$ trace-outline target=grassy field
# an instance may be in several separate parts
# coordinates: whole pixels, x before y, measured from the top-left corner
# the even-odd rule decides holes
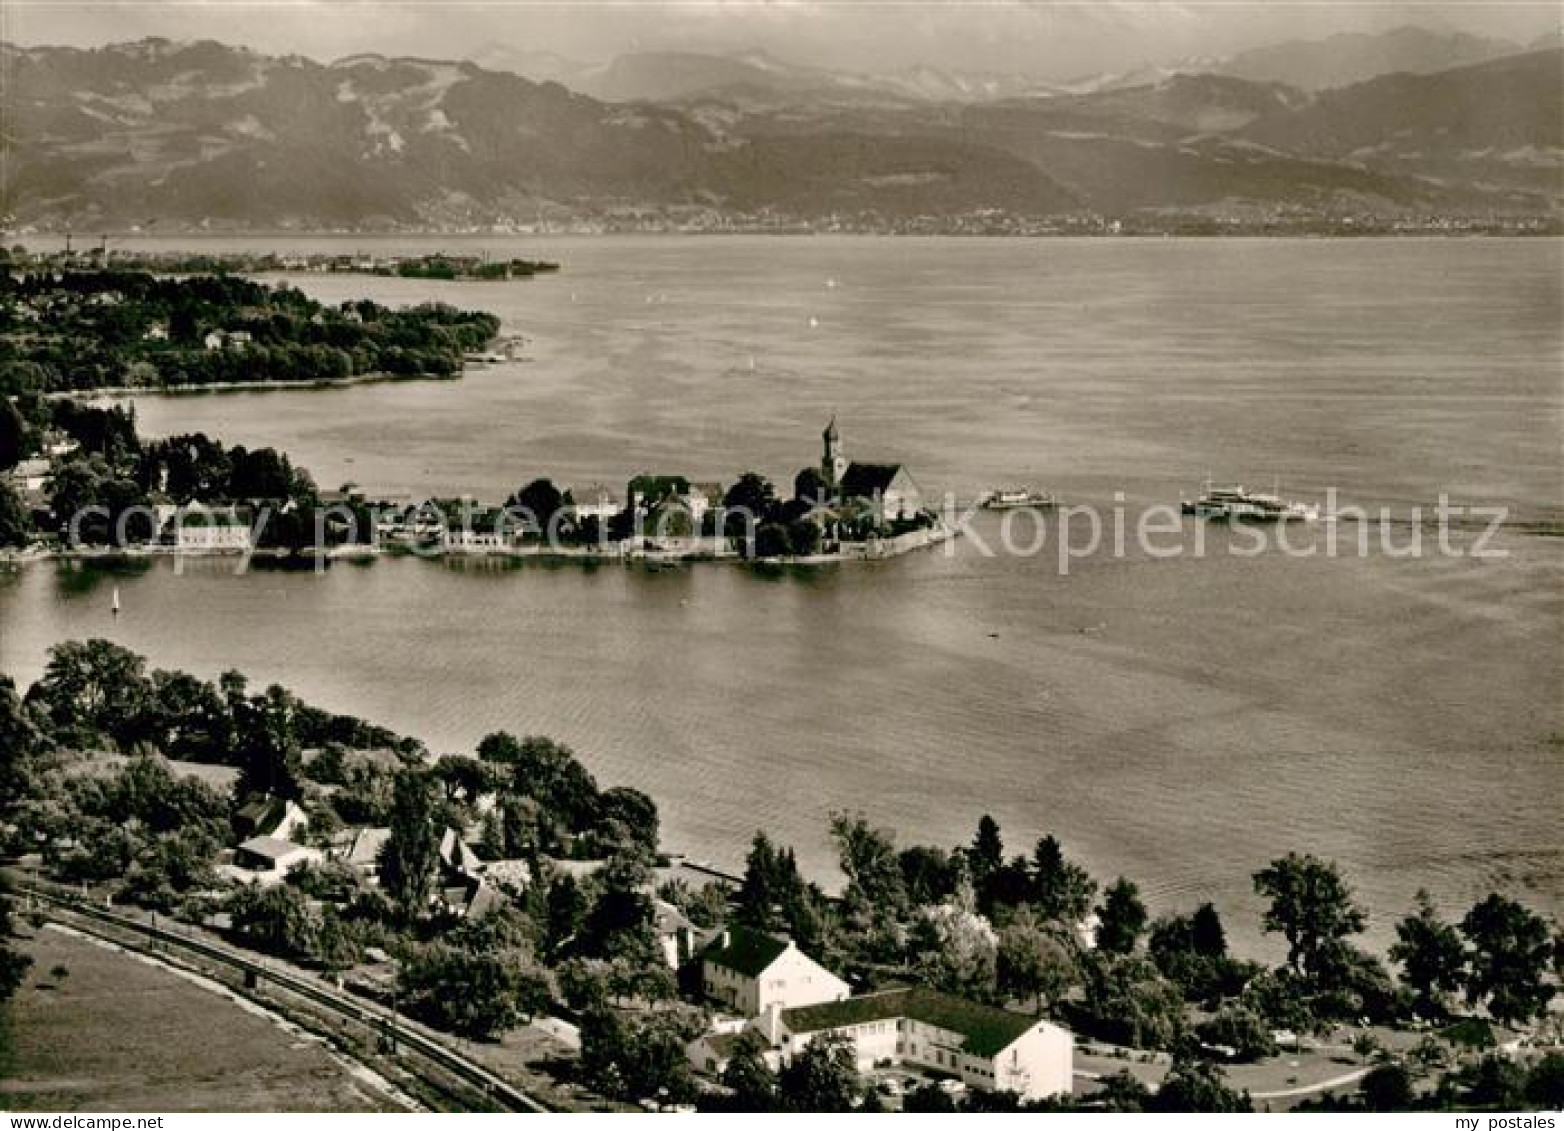
[[[36,931],[23,947],[35,962],[10,1011],[8,1062],[0,1074],[0,1107],[12,1110],[111,1111],[399,1111],[392,1099],[358,1076],[319,1041],[299,1035],[213,991],[162,968],[51,929]]]

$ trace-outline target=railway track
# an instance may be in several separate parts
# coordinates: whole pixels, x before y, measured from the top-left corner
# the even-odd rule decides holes
[[[247,984],[268,982],[335,1014],[384,1034],[398,1046],[409,1050],[507,1110],[543,1113],[550,1109],[488,1069],[468,1059],[389,1009],[358,999],[297,974],[204,939],[190,937],[32,886],[18,886],[15,893],[58,908],[77,919],[156,941],[242,973]]]

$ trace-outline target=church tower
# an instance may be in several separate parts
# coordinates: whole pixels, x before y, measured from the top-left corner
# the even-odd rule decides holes
[[[821,469],[822,476],[830,492],[834,495],[840,485],[848,467],[848,461],[843,453],[834,413],[823,434],[823,455]]]

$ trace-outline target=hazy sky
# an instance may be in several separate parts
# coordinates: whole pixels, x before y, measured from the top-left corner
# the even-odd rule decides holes
[[[1012,71],[1057,78],[1231,51],[1288,38],[1316,38],[1338,31],[1381,30],[1409,23],[1527,41],[1560,25],[1559,3],[1388,4],[1330,0],[1273,3],[998,0],[911,3],[904,0],[702,0],[695,2],[601,0],[197,0],[0,0],[0,36],[15,43],[92,45],[153,35],[175,38],[214,38],[274,53],[297,52],[323,60],[364,51],[514,61],[521,52],[551,52],[591,64],[634,50],[742,51],[761,47],[788,61],[859,70],[886,70],[922,63],[955,68]]]

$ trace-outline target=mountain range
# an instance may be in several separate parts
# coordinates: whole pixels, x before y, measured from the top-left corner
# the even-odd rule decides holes
[[[0,151],[0,204],[13,226],[61,226],[462,227],[610,218],[739,218],[866,226],[919,218],[1309,209],[1327,213],[1556,214],[1564,196],[1563,51],[1556,47],[1374,77],[1323,91],[1300,69],[1298,84],[1252,75],[1170,73],[1148,82],[1083,82],[1066,91],[1007,76],[951,75],[931,68],[888,76],[856,76],[786,64],[757,51],[740,57],[640,54],[588,69],[556,56],[509,57],[499,48],[475,62],[358,55],[323,64],[300,56],[270,56],[217,43],[148,40],[93,49],[0,46],[6,85]],[[1444,54],[1495,52],[1494,41],[1434,37]],[[506,63],[551,71],[588,91],[499,69]],[[1242,56],[1214,68],[1259,67]]]

